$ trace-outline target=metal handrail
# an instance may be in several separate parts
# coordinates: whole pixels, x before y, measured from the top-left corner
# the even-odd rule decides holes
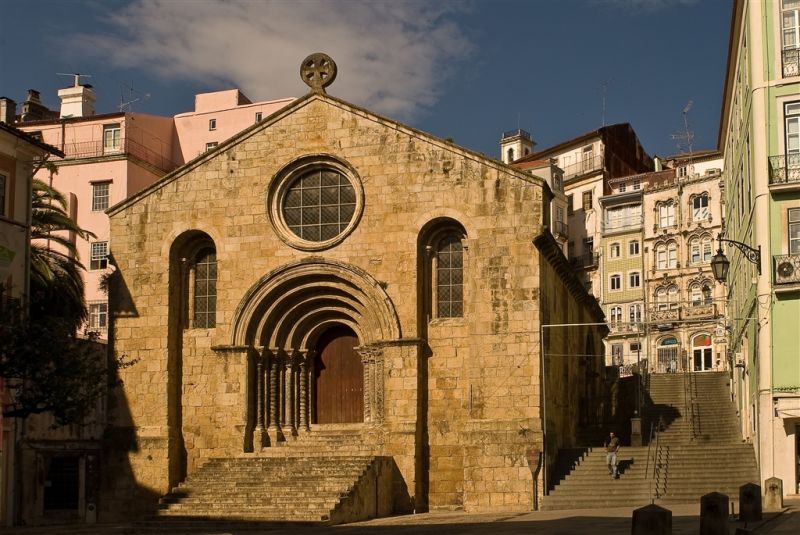
[[[697,409],[696,390],[696,378],[692,372],[684,369],[684,387],[685,409],[689,419],[692,441],[700,436],[700,427],[701,423]]]
[[[663,459],[663,451],[660,442],[660,434],[663,423],[663,418],[660,414],[657,424],[651,424],[651,437],[648,446],[648,452],[645,473],[645,478],[650,479],[650,495],[651,503],[654,503],[654,484],[655,486],[655,498],[660,498],[659,487],[659,482],[661,474],[661,463]],[[649,475],[650,459],[651,447],[653,452],[653,469],[652,476]]]

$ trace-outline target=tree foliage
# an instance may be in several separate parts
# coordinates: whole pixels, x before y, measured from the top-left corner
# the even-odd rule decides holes
[[[98,343],[94,337],[83,338],[77,335],[77,330],[87,318],[82,272],[84,268],[78,258],[74,237],[89,238],[94,235],[80,228],[68,214],[66,200],[61,193],[39,180],[33,180],[30,291],[27,312],[16,302],[0,303],[0,374],[10,395],[2,413],[6,417],[26,418],[34,414],[51,413],[57,425],[88,423],[94,414],[98,402],[116,381],[117,369],[128,364],[107,355],[106,345]]]
[[[31,227],[31,318],[35,320],[53,317],[72,322],[73,328],[77,329],[87,318],[88,314],[84,297],[83,266],[80,262],[74,238],[89,239],[95,235],[81,228],[68,214],[66,198],[58,191],[42,181],[34,178],[33,185]]]
[[[0,375],[4,378],[10,401],[4,408],[3,417],[25,418],[31,415],[47,412],[52,413],[58,425],[88,422],[99,400],[105,393],[108,386],[113,383],[114,363],[109,367],[106,360],[106,346],[91,339],[76,337],[72,318],[47,317],[39,321],[33,321],[25,316],[18,305],[11,304],[4,307],[0,315]]]

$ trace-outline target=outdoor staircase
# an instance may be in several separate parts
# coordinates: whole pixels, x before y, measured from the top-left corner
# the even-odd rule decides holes
[[[390,503],[392,462],[390,458],[377,456],[371,453],[357,430],[344,428],[315,429],[295,440],[252,454],[236,457],[211,459],[163,498],[153,520],[160,521],[214,521],[259,523],[270,522],[297,522],[335,524],[373,518],[381,513],[378,494],[383,492],[382,503]]]
[[[605,463],[606,453],[602,447],[589,448],[570,473],[542,501],[543,510],[640,506],[650,504],[699,503],[700,496],[712,492],[720,492],[738,501],[739,486],[750,482],[759,483],[759,478],[753,446],[742,442],[738,429],[737,418],[727,384],[727,374],[716,372],[687,374],[654,374],[650,376],[649,399],[645,409],[642,431],[649,438],[651,430],[661,426],[657,441],[642,447],[623,446],[618,456],[620,478],[612,481]]]

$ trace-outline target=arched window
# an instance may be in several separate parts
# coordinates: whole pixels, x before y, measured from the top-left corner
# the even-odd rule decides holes
[[[675,216],[674,203],[668,201],[657,205],[658,215],[658,222],[660,228],[666,228],[675,225]]]
[[[453,219],[440,219],[429,223],[420,233],[419,242],[423,274],[420,280],[421,311],[425,318],[449,318],[464,317],[464,272],[465,248],[463,244],[466,234],[464,228]]]
[[[660,244],[655,248],[656,258],[656,269],[673,269],[677,267],[677,245],[673,240],[665,244]]]
[[[436,248],[436,316],[442,318],[459,317],[463,316],[463,248],[460,236],[451,233],[441,238],[438,242]]]
[[[217,267],[216,253],[214,247],[205,247],[196,252],[192,268],[193,281],[192,304],[193,313],[192,326],[196,328],[214,328],[216,323]]]
[[[701,291],[703,298],[703,302],[706,306],[713,303],[712,287],[707,283],[703,284]]]
[[[679,347],[678,340],[674,337],[665,337],[659,341],[657,348],[657,370],[660,372],[674,372],[678,371],[678,363]]]
[[[701,287],[699,283],[695,283],[690,286],[689,291],[689,299],[691,306],[700,306],[702,303],[702,296]]]
[[[692,207],[693,221],[698,221],[707,220],[709,217],[709,198],[707,193],[703,193],[702,195],[697,196],[692,199]]]
[[[678,308],[678,287],[675,285],[671,285],[667,287],[662,286],[658,288],[655,293],[656,310],[674,310]]]
[[[667,291],[668,295],[669,309],[674,310],[678,308],[679,294],[679,290],[677,285],[671,285]]]
[[[510,163],[514,161],[514,150],[513,148],[509,148],[507,151],[507,163]]]
[[[611,323],[619,323],[622,319],[622,306],[613,306],[610,310],[610,317]]]
[[[705,236],[692,238],[689,242],[690,260],[691,264],[709,263],[712,256],[712,239],[710,235],[703,235]]]

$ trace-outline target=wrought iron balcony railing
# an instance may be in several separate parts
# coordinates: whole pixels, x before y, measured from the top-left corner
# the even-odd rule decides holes
[[[607,323],[611,334],[621,334],[643,332],[642,324],[638,322],[612,322]]]
[[[790,154],[786,155],[769,156],[770,171],[769,169],[769,184],[774,185],[797,183],[800,185],[800,154]]]
[[[602,229],[603,233],[609,233],[641,229],[643,224],[643,219],[640,215],[635,217],[629,217],[620,219],[604,220],[602,223]]]
[[[118,144],[111,146],[105,146],[103,141],[99,140],[75,143],[65,143],[63,149],[66,160],[77,159],[90,158],[123,154],[132,156],[150,164],[163,171],[170,171],[178,166],[177,164],[160,154],[145,146],[131,139],[120,139]]]
[[[795,284],[800,283],[800,254],[791,254],[787,255],[774,255],[774,276],[776,285],[791,284]]]
[[[503,133],[502,138],[503,140],[517,136],[519,136],[524,139],[531,140],[531,134],[523,129],[517,129],[515,130],[507,131]]]
[[[578,162],[573,164],[567,165],[563,168],[564,174],[563,179],[565,180],[588,173],[601,170],[603,169],[604,161],[602,154],[589,158],[585,158]]]
[[[800,76],[800,49],[794,48],[796,49],[786,49],[782,51],[783,77]]]
[[[572,262],[575,267],[582,268],[596,267],[599,262],[599,253],[593,252],[588,252],[581,255],[572,258]]]

